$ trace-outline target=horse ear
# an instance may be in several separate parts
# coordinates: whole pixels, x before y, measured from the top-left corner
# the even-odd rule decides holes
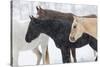
[[[42,10],[43,10],[40,6],[36,6],[37,11]]]
[[[32,18],[34,18],[33,15]]]
[[[29,17],[32,21],[32,16],[30,16]]]
[[[39,10],[38,6],[36,6],[37,12]]]
[[[33,16],[30,16],[28,17],[32,20],[33,20],[37,19]]]
[[[82,17],[76,16],[74,16],[74,20],[78,23],[82,22]]]
[[[38,6],[40,10],[42,10],[41,6]]]
[[[45,12],[40,6],[36,6],[37,11],[38,15],[44,15],[45,13]]]

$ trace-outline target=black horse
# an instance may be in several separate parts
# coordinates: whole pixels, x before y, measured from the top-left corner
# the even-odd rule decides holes
[[[73,24],[66,20],[61,20],[61,19],[59,19],[58,20],[56,19],[55,21],[54,19],[40,20],[40,19],[37,19],[33,17],[30,17],[31,21],[30,20],[29,26],[27,32],[25,39],[27,42],[30,42],[36,38],[40,35],[40,33],[44,33],[46,34],[49,36],[54,40],[57,47],[61,49],[61,52],[62,52],[62,57],[63,57],[63,63],[70,62],[70,56],[69,56],[70,54],[66,54],[70,52],[69,50],[71,48],[81,47],[81,43],[83,47],[85,45],[91,43],[91,45],[90,45],[93,48],[95,46],[95,48],[97,48],[97,46],[94,45],[97,45],[97,44],[94,44],[94,41],[96,43],[96,40],[95,41],[94,40],[90,42],[90,41],[86,41],[86,38],[87,40],[91,40],[91,36],[89,36],[88,34],[83,34],[83,36],[80,39],[78,39],[78,41],[74,43],[71,43],[71,42],[70,43],[68,38],[69,38],[69,34],[70,34],[71,26]],[[75,46],[74,47],[70,45],[75,45],[75,44],[79,46]],[[91,42],[93,42],[92,44]],[[88,37],[90,37],[88,38]],[[90,39],[89,39],[90,38]],[[94,39],[94,38],[93,38]],[[96,50],[97,50],[97,49]]]

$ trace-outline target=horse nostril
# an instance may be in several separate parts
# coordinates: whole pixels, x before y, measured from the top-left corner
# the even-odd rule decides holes
[[[75,39],[74,37],[70,37],[70,38],[73,42]]]

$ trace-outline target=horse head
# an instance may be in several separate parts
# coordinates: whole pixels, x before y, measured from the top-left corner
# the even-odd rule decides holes
[[[25,42],[30,42],[39,36],[40,34],[39,30],[36,29],[38,29],[38,25],[39,23],[37,19],[32,16],[28,16],[30,17],[30,21],[26,35],[25,40],[27,41]]]
[[[80,38],[82,35],[84,31],[84,27],[81,25],[83,24],[81,24],[83,19],[81,17],[75,16],[74,15],[74,20],[72,24],[71,31],[69,37],[70,42],[76,42],[78,38]]]

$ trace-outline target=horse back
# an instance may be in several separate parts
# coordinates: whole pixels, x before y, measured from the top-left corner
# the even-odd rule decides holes
[[[83,16],[81,17],[88,18],[97,18],[97,16],[93,14],[91,15]]]
[[[96,38],[97,36],[97,18],[84,18],[82,25],[84,26],[86,32]]]

